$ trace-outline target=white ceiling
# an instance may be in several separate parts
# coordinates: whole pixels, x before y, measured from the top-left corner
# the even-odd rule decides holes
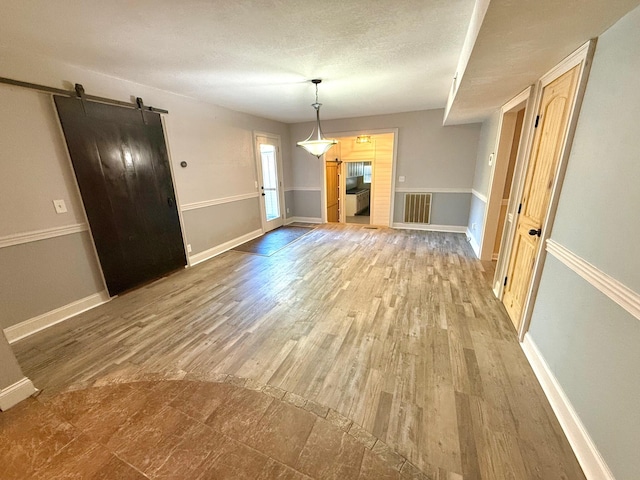
[[[186,0],[66,0],[60,3],[47,0],[1,1],[0,46],[51,57],[60,61],[192,97],[237,110],[290,123],[313,120],[314,91],[310,79],[323,78],[320,88],[323,120],[437,108],[444,108],[472,13],[474,0]],[[482,120],[589,38],[598,35],[637,4],[640,0],[491,0],[447,120],[448,124]],[[82,83],[81,77],[66,80]]]
[[[531,1],[491,0],[465,70],[460,80],[460,85],[445,124],[469,123],[482,120],[538,79],[563,59],[591,38],[599,36],[621,17],[640,4],[640,0],[539,0]]]
[[[245,1],[119,0],[11,1],[3,0],[0,18],[0,44],[52,57],[68,63],[189,96],[244,112],[291,123],[313,119],[314,88],[309,80],[321,77],[320,96],[323,119],[339,118],[437,108],[444,106],[475,0],[299,0]],[[67,79],[81,84],[83,79]]]

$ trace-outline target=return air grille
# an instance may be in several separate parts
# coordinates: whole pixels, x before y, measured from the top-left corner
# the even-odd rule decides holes
[[[430,224],[431,193],[405,193],[404,212],[404,223],[411,223]]]

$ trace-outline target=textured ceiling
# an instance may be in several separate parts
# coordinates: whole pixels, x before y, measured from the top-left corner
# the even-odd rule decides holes
[[[481,121],[543,75],[588,40],[601,34],[621,17],[640,4],[640,0],[542,0],[530,1],[492,0],[489,4],[457,92],[446,120],[446,124],[466,123]]]
[[[321,78],[322,119],[341,118],[410,111],[445,107],[472,14],[475,0],[252,0],[238,1],[112,0],[18,1],[0,0],[0,47],[21,52],[26,59],[34,52],[60,61],[256,115],[291,123],[312,120],[314,91],[309,79]],[[478,5],[489,6],[475,38],[463,54],[466,66],[445,123],[451,124],[481,121],[587,40],[598,35],[638,4],[640,0],[478,0]],[[65,80],[83,83],[82,78]]]
[[[46,56],[71,64],[185,95],[241,111],[286,122],[304,121],[313,119],[313,87],[308,80],[321,77],[320,96],[323,119],[339,118],[418,110],[444,107],[474,4],[473,0],[331,0],[320,1],[294,0],[251,1],[99,0],[67,0],[63,2],[35,1],[3,1],[0,19],[0,45]],[[80,83],[83,79],[68,79]]]

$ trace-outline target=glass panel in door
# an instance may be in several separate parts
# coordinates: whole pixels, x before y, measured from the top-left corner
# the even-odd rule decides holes
[[[276,148],[274,145],[260,144],[260,151],[262,171],[262,176],[263,184],[262,189],[265,205],[265,218],[267,222],[271,221],[280,217],[280,212],[277,169],[276,154]]]
[[[260,188],[260,201],[262,228],[264,232],[270,231],[284,224],[282,188],[282,181],[281,172],[279,172],[279,138],[275,137],[256,135],[256,153],[257,171]]]

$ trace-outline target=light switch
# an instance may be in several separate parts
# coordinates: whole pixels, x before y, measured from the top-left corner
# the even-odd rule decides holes
[[[53,200],[53,202],[55,209],[58,214],[66,213],[67,212],[67,208],[64,200]]]
[[[398,182],[399,181],[401,183],[405,182],[405,176],[399,176]]]
[[[494,155],[496,154],[492,153],[491,153],[489,157],[489,163],[488,161],[489,166],[492,166],[493,165]]]

